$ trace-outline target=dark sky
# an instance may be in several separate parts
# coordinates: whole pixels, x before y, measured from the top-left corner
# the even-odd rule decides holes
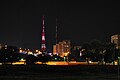
[[[41,45],[41,39],[42,19],[42,15],[46,16],[45,17],[45,23],[46,39],[47,51],[52,51],[52,45],[55,44],[55,37],[56,17],[58,21],[58,39],[59,41],[69,39],[74,44],[80,45],[85,42],[88,42],[94,39],[97,39],[103,41],[108,41],[110,40],[110,36],[117,33],[120,33],[120,6],[119,2],[111,1],[93,1],[89,0],[89,2],[85,0],[84,1],[78,0],[28,0],[1,0],[0,3],[0,43],[3,44],[7,43],[9,45],[14,45],[18,47],[28,48],[33,49],[40,49]],[[80,2],[75,2],[78,1]]]

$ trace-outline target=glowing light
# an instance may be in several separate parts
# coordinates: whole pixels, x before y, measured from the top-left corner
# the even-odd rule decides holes
[[[24,50],[19,50],[20,53],[24,52],[22,51]]]
[[[28,52],[23,52],[25,51],[21,52],[19,53],[21,54],[26,54]]]
[[[33,56],[33,53],[29,51],[28,54],[32,54]]]
[[[57,58],[54,59],[57,60]]]
[[[68,65],[68,62],[60,61],[50,61],[45,64],[49,65]]]
[[[26,60],[22,58],[21,59],[20,61],[22,62],[25,62]]]
[[[6,59],[8,59],[7,57]]]
[[[20,62],[15,62],[11,64],[14,65],[23,65],[21,64],[25,65],[25,62],[23,61],[18,61]]]
[[[37,56],[39,54],[34,54],[32,55]]]
[[[92,63],[92,61],[89,61],[89,63]]]
[[[82,49],[82,51],[85,51],[85,49]]]
[[[66,57],[64,57],[64,62],[66,59]]]
[[[42,54],[42,52],[40,51],[38,51],[38,54]]]
[[[7,45],[4,46],[7,47]]]
[[[48,55],[52,56],[52,53],[48,53]]]
[[[65,52],[67,53],[64,53],[64,56],[68,56],[69,52]]]
[[[35,62],[35,64],[42,64],[42,62]]]
[[[42,40],[45,40],[45,36],[42,36]]]
[[[38,50],[35,51],[38,52]]]
[[[119,64],[117,63],[119,62],[115,61],[115,65]]]
[[[120,57],[117,58],[120,59]]]
[[[82,52],[80,50],[80,56],[82,56]]]

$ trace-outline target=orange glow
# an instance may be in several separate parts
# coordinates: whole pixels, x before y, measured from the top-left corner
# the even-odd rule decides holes
[[[25,65],[25,62],[23,61],[19,61],[21,62],[15,62],[11,64],[14,65],[23,65],[21,64]]]
[[[19,52],[23,52],[23,50],[19,50]]]
[[[38,50],[35,51],[38,52]]]

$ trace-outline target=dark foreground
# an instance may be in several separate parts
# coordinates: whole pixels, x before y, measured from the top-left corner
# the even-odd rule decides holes
[[[118,79],[118,66],[106,66],[98,65],[100,66],[96,65],[79,65],[75,66],[77,65],[65,66],[66,65],[62,66],[56,66],[40,65],[33,65],[29,66],[21,65],[13,65],[15,66],[9,65],[3,65],[5,66],[0,66],[0,80],[116,80],[120,80],[120,79]]]

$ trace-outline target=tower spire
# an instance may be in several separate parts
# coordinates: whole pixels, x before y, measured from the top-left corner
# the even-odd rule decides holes
[[[44,52],[46,51],[45,38],[45,32],[44,28],[45,30],[44,23],[44,16],[42,16],[42,40],[41,51]]]
[[[58,32],[57,27],[58,29],[57,24],[57,17],[56,20],[56,53],[58,56],[58,44],[57,46],[58,38]]]
[[[58,41],[57,37],[58,39],[57,30],[57,17],[56,20],[56,45],[57,43],[57,39]]]

